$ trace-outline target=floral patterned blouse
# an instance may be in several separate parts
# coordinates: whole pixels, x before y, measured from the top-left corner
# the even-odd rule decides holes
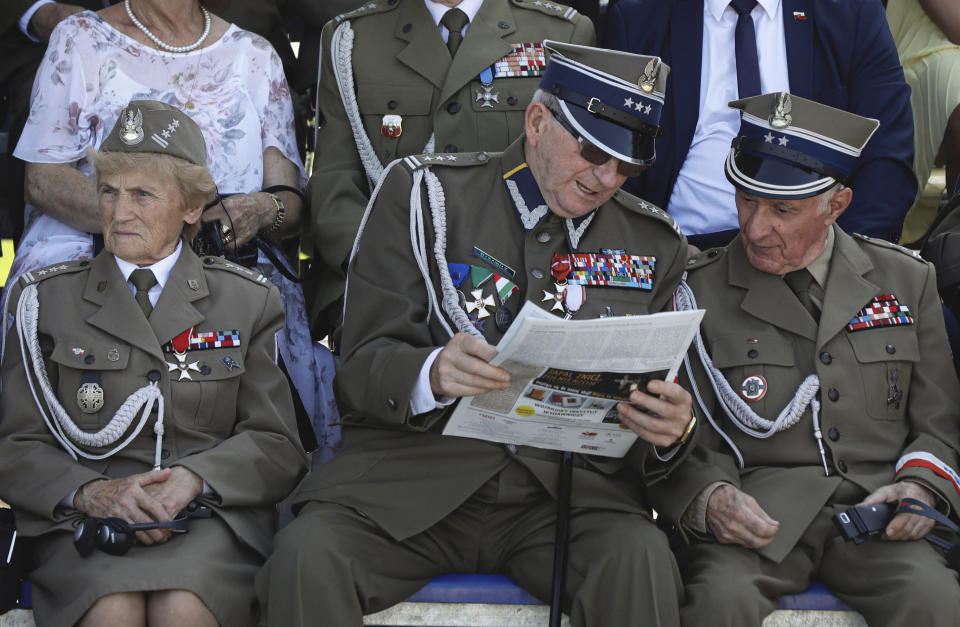
[[[98,147],[113,126],[124,106],[132,99],[156,99],[180,108],[199,125],[207,142],[207,165],[221,192],[244,193],[261,190],[263,181],[262,153],[272,145],[303,171],[296,145],[292,106],[280,59],[268,42],[259,36],[231,25],[221,38],[208,47],[186,53],[171,53],[146,47],[112,27],[96,13],[86,11],[66,19],[55,30],[34,83],[30,115],[14,156],[35,163],[77,163],[80,170],[90,176],[94,170],[86,155],[89,147]]]

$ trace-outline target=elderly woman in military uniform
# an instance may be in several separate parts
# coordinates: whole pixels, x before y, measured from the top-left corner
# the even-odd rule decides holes
[[[26,273],[12,288],[10,302],[15,321],[4,346],[0,432],[0,495],[15,508],[19,535],[34,539],[26,558],[38,625],[249,625],[257,621],[252,595],[254,575],[271,548],[276,503],[285,497],[306,470],[306,457],[299,443],[289,388],[275,361],[276,335],[285,319],[277,289],[258,273],[214,257],[198,258],[185,243],[196,229],[204,205],[216,192],[205,162],[206,149],[200,128],[178,109],[156,101],[132,101],[98,152],[92,152],[106,250],[91,260],[77,260]]]

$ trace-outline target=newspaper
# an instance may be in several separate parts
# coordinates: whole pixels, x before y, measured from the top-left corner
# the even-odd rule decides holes
[[[510,388],[461,399],[443,431],[445,435],[476,438],[496,442],[622,458],[638,436],[618,421],[617,403],[629,400],[630,391],[643,390],[650,379],[673,380],[703,316],[703,310],[661,313],[642,316],[601,318],[592,320],[562,320],[527,301],[508,331],[497,346],[498,355],[490,362],[511,372]]]

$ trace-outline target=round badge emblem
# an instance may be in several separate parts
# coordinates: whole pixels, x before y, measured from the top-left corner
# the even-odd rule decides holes
[[[99,384],[92,382],[88,382],[81,385],[77,392],[77,403],[82,412],[89,414],[96,413],[101,410],[104,404],[104,392]]]
[[[767,383],[763,376],[757,375],[749,375],[741,382],[741,395],[747,402],[755,402],[761,400],[765,395],[767,391]]]

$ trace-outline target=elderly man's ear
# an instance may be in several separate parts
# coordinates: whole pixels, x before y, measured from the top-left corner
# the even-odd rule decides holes
[[[831,224],[837,220],[847,208],[852,200],[852,190],[848,187],[843,187],[842,189],[834,191],[829,201],[827,214],[830,218],[827,224]]]
[[[548,108],[542,102],[532,102],[527,108],[525,112],[525,132],[527,142],[532,146],[536,146],[544,132],[552,116]]]

